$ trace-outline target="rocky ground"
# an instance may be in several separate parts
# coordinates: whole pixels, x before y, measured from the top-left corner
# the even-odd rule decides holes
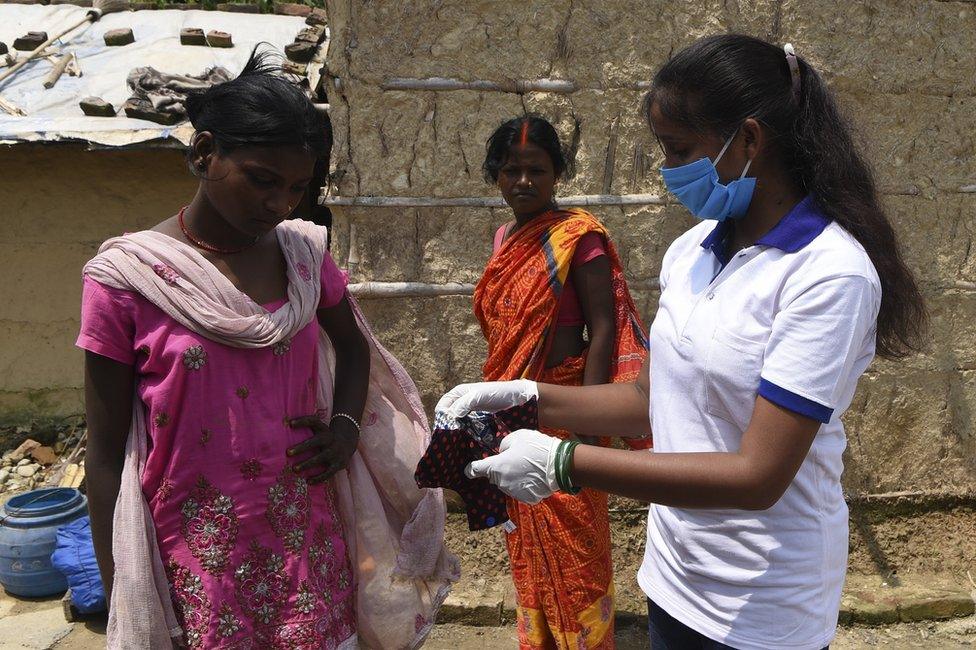
[[[13,494],[47,486],[66,485],[77,488],[83,479],[84,447],[84,430],[73,427],[65,427],[59,431],[53,431],[48,434],[53,444],[43,444],[31,438],[26,439],[16,446],[3,452],[0,458],[0,492],[3,502]]]

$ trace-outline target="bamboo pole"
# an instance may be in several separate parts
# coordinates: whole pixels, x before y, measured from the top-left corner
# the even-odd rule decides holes
[[[0,109],[12,115],[21,116],[26,116],[27,114],[24,110],[0,96]]]
[[[55,62],[51,70],[45,79],[43,85],[45,89],[51,89],[57,82],[72,60],[73,54],[68,53],[63,55],[62,57]]]
[[[439,77],[430,78],[392,78],[381,83],[381,90],[408,90],[441,91],[470,90],[504,92],[522,94],[533,92],[548,92],[562,94],[574,93],[577,89],[575,82],[567,80],[545,78],[528,80],[514,80],[492,81],[484,80],[464,81],[456,79]]]
[[[363,196],[359,197],[341,196],[322,196],[319,203],[326,206],[371,207],[386,208],[435,207],[476,207],[503,208],[507,206],[502,197],[411,197],[389,196]],[[577,195],[556,198],[560,206],[630,205],[663,205],[667,202],[658,194],[633,194],[619,195],[598,194],[594,195]]]
[[[566,94],[587,89],[601,91],[621,89],[644,92],[652,87],[652,81],[638,81],[584,88],[569,80],[545,78],[528,80],[506,80],[498,81],[482,80],[464,81],[452,78],[439,77],[421,78],[398,78],[389,78],[380,84],[381,89],[386,90],[450,91],[459,90],[467,90],[505,92],[523,94],[529,92],[548,92]]]
[[[475,285],[460,283],[447,283],[441,284],[417,282],[363,282],[348,284],[348,289],[354,296],[364,298],[393,298],[416,297],[465,296],[473,295]]]
[[[348,284],[349,292],[359,298],[398,298],[421,297],[463,296],[473,295],[475,285],[464,283],[391,282],[375,281]],[[653,278],[645,283],[641,282],[631,283],[632,288],[653,290],[660,288],[659,278]]]

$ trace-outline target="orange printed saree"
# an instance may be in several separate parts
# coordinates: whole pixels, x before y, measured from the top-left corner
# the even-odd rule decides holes
[[[474,293],[475,312],[488,343],[488,356],[482,371],[487,381],[523,378],[564,385],[582,385],[587,352],[549,368],[544,367],[562,295],[579,238],[592,231],[604,237],[610,263],[616,333],[610,368],[611,383],[634,381],[647,353],[647,340],[623,274],[622,266],[606,229],[588,211],[574,209],[550,211],[517,230],[492,257]],[[585,489],[577,496],[559,493],[532,507],[509,499],[508,510],[515,529],[506,536],[518,601],[518,629],[521,648],[613,649],[613,575],[606,493]],[[632,448],[647,448],[650,440],[633,441]],[[550,434],[566,437],[571,433],[549,430]]]

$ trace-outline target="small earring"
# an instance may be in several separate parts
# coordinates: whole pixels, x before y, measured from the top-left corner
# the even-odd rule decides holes
[[[206,167],[205,163],[203,161],[199,161],[196,166],[201,171],[205,169]]]

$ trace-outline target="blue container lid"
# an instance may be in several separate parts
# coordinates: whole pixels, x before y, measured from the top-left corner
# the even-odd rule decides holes
[[[84,503],[84,497],[77,489],[71,488],[54,487],[35,490],[13,497],[7,501],[4,507],[5,512],[4,519],[47,517],[71,510]]]

